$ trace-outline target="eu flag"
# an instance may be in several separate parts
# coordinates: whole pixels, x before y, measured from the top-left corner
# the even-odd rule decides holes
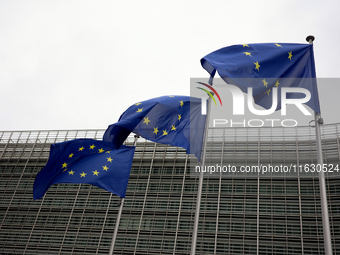
[[[104,135],[103,139],[106,144],[118,148],[125,140],[131,131],[151,141],[181,147],[186,149],[188,154],[195,154],[200,161],[206,116],[201,114],[201,99],[185,96],[164,96],[136,103],[128,108],[120,117],[118,122],[109,126]]]
[[[271,108],[272,104],[272,94],[273,88],[278,87],[278,106],[276,110],[281,109],[281,87],[297,87],[307,89],[311,94],[311,98],[306,104],[319,114],[320,110],[316,78],[313,48],[313,44],[267,43],[262,44],[250,44],[236,45],[220,49],[209,54],[201,59],[201,65],[213,78],[217,70],[220,76],[225,82],[235,85],[240,88],[243,92],[247,92],[248,87],[253,87],[253,96],[256,104],[260,105],[267,109]],[[288,93],[286,98],[302,98],[301,93]]]
[[[88,139],[76,139],[60,143],[52,144],[50,148],[50,157],[45,167],[37,174],[33,188],[33,198],[36,199],[42,198],[48,189],[52,184],[65,183],[85,183],[97,186],[115,194],[121,197],[125,197],[128,182],[134,153],[136,147],[121,146],[119,150],[116,150],[104,145],[103,141]]]

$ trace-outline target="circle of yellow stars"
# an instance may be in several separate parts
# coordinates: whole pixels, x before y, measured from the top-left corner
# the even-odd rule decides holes
[[[264,94],[267,94],[269,97],[269,93],[271,92],[271,89],[268,89],[268,82],[264,79],[262,79],[263,84],[267,89]],[[260,72],[260,68],[261,66],[258,61],[254,62],[253,62],[255,66],[254,69],[258,71],[256,72]],[[288,58],[291,61],[293,57],[293,55],[292,51],[289,51],[287,60]],[[244,56],[248,56],[252,57],[252,53],[247,51],[241,53],[246,55]],[[274,86],[277,87],[280,85],[279,80],[277,80]],[[275,43],[274,45],[278,47],[283,48],[281,44]],[[247,47],[250,48],[248,44],[243,44],[243,48]]]
[[[170,133],[168,132],[171,131],[177,131],[177,127],[175,125],[171,125],[171,127],[169,131],[168,130],[165,129],[160,131],[158,126],[154,127],[153,128],[153,134],[157,135],[156,136],[160,133],[163,135],[161,136],[166,136]],[[149,117],[150,116],[146,116],[142,118],[144,119],[143,120],[142,124],[149,125],[149,123],[153,123],[152,122]],[[184,105],[184,100],[179,100],[178,103],[179,103],[179,107],[182,108]],[[177,114],[177,118],[178,122],[180,122],[182,118],[182,116],[181,114]],[[138,113],[143,111],[143,107],[140,108],[138,107],[137,108],[136,112]],[[140,102],[134,105],[139,106],[143,104]],[[173,96],[168,96],[171,97],[175,97]]]
[[[68,172],[68,163],[66,162],[65,161],[62,165],[62,169],[65,173],[67,170],[69,175],[74,175],[75,173],[75,171],[71,170],[69,170]],[[81,173],[79,173],[80,178],[85,178],[88,173],[85,173],[84,171]],[[98,170],[94,170],[93,172],[92,170],[93,175],[98,176],[99,176],[100,172]],[[106,158],[107,162],[112,163],[113,161],[114,160],[110,157],[108,157]],[[104,165],[102,170],[107,172],[109,168],[107,165]],[[70,153],[68,156],[69,159],[72,159],[75,155],[74,153]],[[99,148],[98,151],[98,153],[104,153],[105,151],[104,149],[103,148]],[[91,150],[95,150],[95,147],[97,147],[93,144],[94,145],[90,145],[89,148]],[[82,146],[83,147],[79,147],[78,150],[80,152],[84,151],[85,148]],[[106,151],[107,154],[108,153],[112,152],[110,151]]]

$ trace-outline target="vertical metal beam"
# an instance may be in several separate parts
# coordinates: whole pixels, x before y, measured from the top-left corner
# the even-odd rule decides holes
[[[301,242],[301,255],[304,255],[304,247],[303,230],[303,226],[302,209],[301,190],[300,174],[299,170],[297,173],[298,189],[299,207],[300,226]],[[297,165],[300,165],[299,149],[299,145],[298,138],[297,129],[295,129],[296,147],[296,153],[297,161]],[[285,196],[287,197],[286,193]],[[287,236],[287,233],[286,234]]]
[[[70,225],[71,218],[72,218],[75,207],[77,200],[81,187],[82,184],[79,184],[77,190],[76,196],[75,196],[71,211],[69,217],[65,230],[63,238],[61,242],[60,247],[58,254],[59,255],[63,254],[62,253],[62,250],[64,242],[66,238],[67,232]],[[76,241],[76,236],[75,238],[75,243]]]
[[[116,221],[116,223],[113,236],[110,248],[109,255],[112,255],[114,250],[114,247],[116,239],[118,232],[119,225],[121,217],[124,201],[124,198],[121,198],[120,201],[120,205]]]
[[[324,243],[325,255],[329,255],[333,254],[332,249],[330,230],[329,219],[328,209],[327,196],[326,188],[325,177],[323,170],[323,159],[322,152],[321,135],[320,124],[322,124],[322,120],[319,113],[315,112],[314,116],[315,124],[316,139],[317,157],[317,169],[320,169],[319,176],[320,199],[322,216],[323,230]],[[305,39],[311,44],[312,44],[314,40],[314,36],[309,36]]]
[[[192,238],[191,251],[190,255],[195,255],[196,251],[197,236],[199,220],[200,209],[202,192],[203,182],[203,174],[204,176],[203,170],[205,163],[206,148],[208,135],[209,125],[209,118],[210,114],[209,114],[211,107],[211,99],[209,96],[207,114],[205,126],[204,139],[203,151],[201,159],[201,170],[199,174],[199,181],[197,195],[196,202],[196,206],[194,224]],[[212,77],[210,77],[209,82],[210,85],[212,85]]]
[[[322,217],[323,231],[324,243],[325,255],[329,255],[333,254],[332,249],[330,229],[329,218],[328,208],[327,195],[325,177],[323,170],[323,159],[322,152],[321,135],[319,119],[320,119],[320,115],[317,113],[315,113],[315,124],[316,136],[317,158],[317,163],[321,170],[319,173],[319,180],[320,198]]]
[[[102,228],[99,239],[96,253],[97,254],[99,253],[100,245],[103,235],[104,229],[106,223],[107,217],[110,207],[111,200],[113,195],[113,193],[110,193],[110,195],[107,207],[105,214],[103,223]]]
[[[260,216],[259,218],[260,210],[260,172],[258,172],[257,183],[257,230],[256,247],[256,254],[258,255],[259,253],[259,248],[260,242],[259,238],[260,234],[259,230],[260,222]],[[260,139],[258,141],[258,166],[260,166],[260,155],[261,157],[260,150]],[[258,130],[258,137],[260,138],[260,130]]]
[[[174,243],[173,254],[174,255],[176,254],[176,247],[178,235],[179,227],[180,223],[180,219],[182,206],[184,192],[185,182],[187,171],[188,155],[189,154],[186,154],[184,170],[183,177],[181,192],[179,207],[179,213],[178,211],[177,221],[175,237]]]
[[[119,209],[116,221],[116,223],[112,240],[110,248],[109,255],[112,255],[114,250],[115,243],[118,232],[118,230],[122,213],[124,202],[125,199],[123,198],[121,198],[120,201]],[[136,146],[137,141],[139,137],[140,136],[136,135],[133,137],[135,138],[133,146]]]
[[[222,171],[220,172],[219,183],[218,199],[217,204],[216,221],[215,237],[214,250],[214,254],[218,253],[217,252],[217,242],[218,238],[219,220],[219,215],[220,207],[221,195],[222,177]],[[225,133],[225,131],[227,129],[223,129],[223,136],[221,152],[221,166],[223,166],[224,152]]]
[[[155,161],[155,156],[157,145],[157,143],[154,143],[154,145],[152,157],[150,165],[148,178],[146,187],[145,192],[143,203],[142,210],[139,223],[136,239],[135,247],[134,251],[134,255],[135,255],[138,247],[138,244],[141,227],[144,213],[148,192],[148,190],[150,183],[151,175],[153,167],[154,159]]]
[[[82,231],[80,231],[82,221],[84,217],[86,209],[86,205],[88,202],[90,196],[91,190],[90,188],[87,193],[86,200],[83,207],[81,216],[79,222],[79,226],[77,229],[76,233],[73,235],[75,239],[74,244],[72,247],[71,254],[74,254],[74,250],[76,247],[78,237],[81,232],[82,235]],[[65,253],[61,253],[61,249],[62,250],[66,235],[67,234],[65,230],[65,233],[62,244],[61,243],[60,254],[64,254]],[[78,197],[79,195],[80,190],[81,192],[81,187],[79,186],[79,191],[77,194]],[[67,226],[67,228],[69,228],[70,222],[69,220],[69,222]],[[70,221],[72,217],[73,211],[70,217]],[[83,185],[81,184],[80,184],[79,185]],[[74,205],[76,204],[75,202]],[[81,198],[81,195],[80,196]],[[75,206],[74,207],[75,209]]]

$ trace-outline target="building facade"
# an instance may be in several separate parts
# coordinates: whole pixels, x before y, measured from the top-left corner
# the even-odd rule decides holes
[[[60,184],[51,186],[43,198],[34,202],[32,192],[35,177],[48,160],[50,144],[78,138],[88,138],[101,139],[105,130],[75,130],[71,131],[0,131],[0,254],[108,254],[118,211],[119,197],[99,188],[86,184]],[[319,193],[318,175],[310,170],[297,172],[295,176],[256,173],[237,175],[221,173],[204,174],[201,209],[197,243],[197,254],[321,254],[323,250],[322,224]],[[184,149],[155,143],[140,138],[137,144],[115,248],[114,254],[190,254],[198,182],[193,167],[197,163],[193,157],[186,154]],[[316,163],[315,138],[314,129],[309,127],[292,128],[233,128],[209,130],[206,164],[232,166],[239,169],[243,166],[303,166],[310,166]],[[340,164],[339,124],[322,126],[322,141],[324,160],[328,167],[333,165],[333,170],[326,173],[326,181],[333,250],[334,254],[340,254],[340,175],[335,167]],[[127,144],[132,145],[133,138],[128,138]]]

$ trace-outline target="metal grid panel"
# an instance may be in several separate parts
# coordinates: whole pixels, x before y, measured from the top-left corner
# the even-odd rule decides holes
[[[61,184],[52,186],[42,200],[32,201],[32,187],[36,173],[45,165],[48,157],[50,143],[85,137],[101,140],[104,130],[75,130],[73,131],[30,131],[0,132],[0,252],[4,254],[103,254],[108,252],[111,241],[118,208],[118,197],[96,187],[85,184]],[[204,178],[197,250],[198,254],[314,254],[323,252],[322,227],[319,196],[318,181],[315,177],[296,179],[222,178]],[[190,177],[188,165],[192,157],[185,154],[185,150],[139,139],[134,159],[115,250],[115,254],[188,254],[190,249],[198,179]],[[302,128],[220,129],[210,129],[207,152],[207,162],[218,162],[222,164],[292,163],[301,164],[315,162],[314,129],[307,127]],[[340,226],[339,177],[335,175],[327,181],[332,240],[334,252],[339,252]],[[325,163],[339,163],[339,124],[322,126],[322,135]],[[126,142],[130,143],[134,140],[130,136]]]

